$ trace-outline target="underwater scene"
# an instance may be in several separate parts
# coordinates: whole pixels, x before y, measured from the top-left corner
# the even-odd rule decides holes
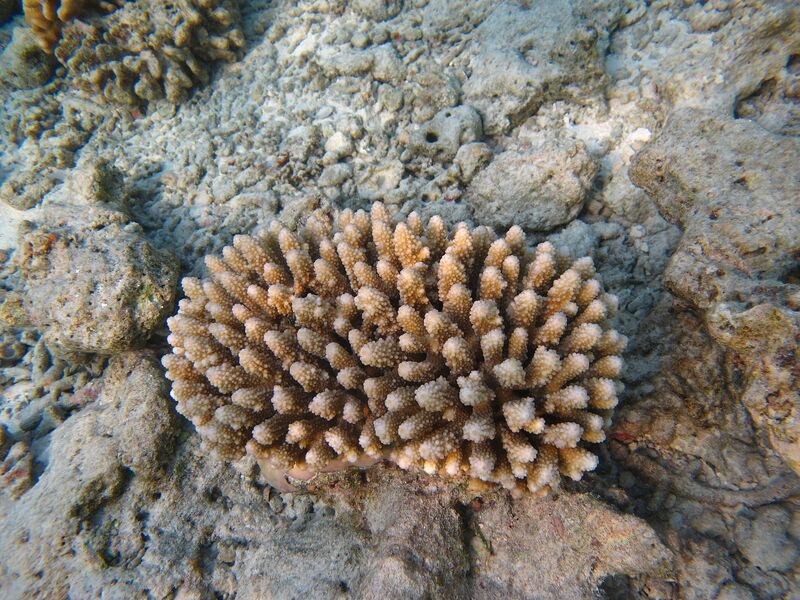
[[[0,600],[800,600],[800,2],[785,0],[0,0]]]

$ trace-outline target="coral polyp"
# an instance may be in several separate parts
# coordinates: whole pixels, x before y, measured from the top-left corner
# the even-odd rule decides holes
[[[405,469],[419,469],[451,478],[468,477],[500,484],[509,489],[536,492],[556,484],[561,475],[577,480],[599,462],[589,448],[605,439],[604,428],[617,399],[625,338],[605,324],[616,308],[616,297],[604,292],[590,257],[566,262],[547,241],[528,251],[525,233],[516,225],[499,238],[488,227],[459,224],[449,232],[440,216],[431,218],[425,226],[415,212],[395,223],[382,203],[375,203],[370,212],[343,210],[332,219],[317,210],[296,233],[274,221],[266,231],[253,236],[238,235],[219,257],[206,256],[208,279],[185,278],[178,314],[168,320],[173,351],[162,359],[180,412],[193,422],[206,445],[224,458],[235,459],[247,453],[277,469],[319,471],[331,466],[385,458]]]

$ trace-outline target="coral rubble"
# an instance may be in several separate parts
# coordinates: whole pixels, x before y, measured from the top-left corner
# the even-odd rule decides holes
[[[279,469],[317,471],[330,466],[386,457],[400,466],[453,477],[466,475],[517,490],[539,491],[555,484],[560,474],[576,480],[597,465],[597,457],[583,446],[603,441],[606,416],[616,404],[622,351],[627,339],[602,324],[616,308],[616,297],[604,293],[588,257],[565,265],[548,242],[528,253],[524,231],[515,226],[499,239],[486,227],[471,229],[461,222],[449,235],[442,218],[432,217],[425,228],[416,212],[394,225],[384,205],[376,203],[370,212],[344,210],[332,221],[317,211],[296,234],[276,222],[258,236],[237,236],[221,257],[207,256],[208,280],[186,278],[178,315],[168,320],[173,352],[162,359],[180,412],[192,420],[208,447],[233,460],[246,452]]]

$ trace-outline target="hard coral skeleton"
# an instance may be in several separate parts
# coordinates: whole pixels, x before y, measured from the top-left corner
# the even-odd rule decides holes
[[[247,452],[274,470],[311,473],[385,458],[399,466],[452,478],[471,477],[516,491],[545,492],[563,476],[576,480],[597,466],[598,458],[586,447],[603,441],[610,412],[616,404],[625,337],[604,325],[617,306],[616,297],[604,293],[589,257],[564,266],[550,243],[541,243],[530,253],[523,230],[515,226],[499,239],[488,227],[470,228],[462,222],[449,232],[441,218],[433,216],[425,226],[415,212],[395,224],[383,204],[375,203],[370,212],[343,210],[333,220],[316,211],[296,233],[274,221],[268,231],[254,236],[238,235],[220,257],[206,256],[208,279],[185,278],[178,314],[168,320],[173,351],[162,359],[180,412],[193,422],[206,445],[224,458],[237,459]]]

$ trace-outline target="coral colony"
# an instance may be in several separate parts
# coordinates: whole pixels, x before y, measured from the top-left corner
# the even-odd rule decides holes
[[[236,3],[231,0],[194,0],[178,3],[156,1],[130,2],[123,0],[24,0],[25,18],[32,28],[39,44],[45,51],[52,52],[76,80],[77,85],[99,95],[108,102],[137,107],[162,97],[175,105],[186,99],[195,85],[208,83],[210,63],[217,61],[235,61],[238,50],[244,46],[244,37],[239,27],[240,17]],[[68,26],[77,16],[84,20],[80,25]]]
[[[168,321],[173,352],[162,359],[180,412],[193,422],[208,448],[231,460],[248,453],[281,471],[311,471],[384,458],[405,469],[419,469],[446,477],[469,477],[500,484],[511,490],[547,491],[562,475],[576,480],[597,466],[597,457],[586,447],[605,440],[603,429],[616,403],[625,337],[603,325],[616,308],[616,297],[604,293],[589,257],[565,264],[548,242],[528,252],[524,232],[515,225],[500,239],[487,227],[470,228],[461,222],[449,233],[441,217],[432,217],[425,227],[416,212],[395,224],[383,204],[375,203],[370,212],[343,210],[333,220],[316,211],[296,233],[275,222],[262,234],[236,236],[220,257],[206,256],[209,279],[184,278],[179,313]]]

